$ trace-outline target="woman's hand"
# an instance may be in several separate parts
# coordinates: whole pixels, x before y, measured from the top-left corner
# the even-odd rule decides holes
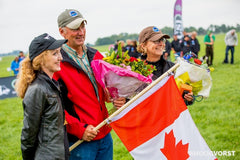
[[[184,99],[188,101],[193,101],[193,92],[189,92],[191,93],[188,93],[184,95]]]

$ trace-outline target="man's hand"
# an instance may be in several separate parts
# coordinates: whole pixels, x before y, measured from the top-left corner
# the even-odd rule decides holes
[[[109,103],[110,102],[112,102],[112,99],[110,94],[107,88],[104,88],[105,96],[106,99],[104,100]]]
[[[123,106],[126,102],[126,98],[122,97],[120,97],[113,100],[113,105],[118,109]]]
[[[90,125],[88,125],[84,133],[82,138],[84,141],[88,141],[88,142],[95,138],[97,135],[99,131],[98,130],[96,131],[94,130],[94,126]]]

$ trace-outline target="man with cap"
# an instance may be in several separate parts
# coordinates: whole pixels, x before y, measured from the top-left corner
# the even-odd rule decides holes
[[[103,57],[99,51],[85,45],[84,43],[86,35],[86,30],[85,26],[87,22],[80,12],[74,9],[67,9],[58,16],[58,25],[60,34],[66,39],[68,39],[68,42],[62,46],[61,51],[63,58],[61,65],[61,71],[55,73],[54,78],[60,82],[66,116],[68,137],[70,146],[80,139],[85,141],[71,151],[70,159],[86,160],[111,160],[113,157],[113,146],[110,132],[111,130],[110,126],[106,125],[96,131],[94,128],[95,127],[108,117],[108,112],[105,105],[106,95],[103,88],[96,81],[91,68],[91,61],[97,59],[102,59]],[[120,107],[126,102],[125,98],[118,98],[113,101],[113,103],[116,107]]]
[[[206,45],[206,51],[205,58],[207,58],[207,62],[208,66],[211,66],[213,63],[214,52],[213,47],[215,39],[215,36],[211,33],[213,32],[209,30],[207,33],[207,36],[206,34],[204,38],[204,42]]]
[[[58,83],[52,78],[54,73],[55,72],[60,70],[60,62],[62,59],[60,48],[67,40],[57,40],[46,33],[33,39],[29,48],[29,54],[21,63],[20,71],[18,77],[15,88],[19,97],[23,99],[24,117],[21,138],[21,145],[22,157],[24,160],[41,159],[54,159],[63,160],[68,159],[69,152],[66,131],[64,124],[65,119],[60,96],[60,91]]]
[[[162,33],[157,27],[153,26],[150,26],[145,28],[141,31],[139,35],[139,39],[138,52],[143,54],[142,59],[146,59],[146,63],[156,66],[156,70],[153,72],[153,76],[152,79],[155,80],[159,77],[174,65],[175,64],[163,58],[163,53],[165,48],[165,44],[166,38],[170,38],[170,36]],[[192,104],[193,99],[192,95],[194,94],[192,92],[183,95],[186,104],[188,105]]]

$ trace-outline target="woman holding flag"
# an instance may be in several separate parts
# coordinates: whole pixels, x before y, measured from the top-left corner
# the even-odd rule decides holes
[[[146,63],[156,66],[156,70],[153,72],[153,76],[152,79],[155,80],[159,77],[174,65],[175,64],[163,58],[163,53],[165,49],[165,46],[166,38],[170,38],[170,36],[162,33],[157,27],[153,26],[150,26],[145,28],[140,32],[139,37],[139,44],[137,49],[139,53],[142,53],[142,59],[146,59]],[[186,104],[189,105],[193,103],[193,93],[191,92],[183,95]]]

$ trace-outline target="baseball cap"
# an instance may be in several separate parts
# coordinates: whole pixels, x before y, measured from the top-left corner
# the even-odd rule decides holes
[[[81,22],[85,22],[87,23],[86,19],[83,18],[82,14],[78,11],[74,9],[66,9],[65,11],[61,13],[58,17],[58,27],[67,27],[71,29],[75,29],[79,28],[79,26],[83,23]]]
[[[207,34],[211,34],[212,32],[213,31],[209,30],[208,29]]]
[[[170,36],[166,34],[162,34],[162,33],[157,27],[153,26],[148,26],[150,27],[147,27],[140,32],[139,37],[139,43],[141,43],[145,42],[149,40],[151,41],[155,41],[160,39],[163,38],[170,38]]]
[[[29,47],[29,57],[32,62],[34,58],[42,53],[43,51],[48,50],[53,50],[58,48],[62,46],[62,44],[66,43],[68,41],[65,39],[61,40],[57,40],[49,35],[50,34],[45,33],[39,36],[34,38],[31,43]]]

